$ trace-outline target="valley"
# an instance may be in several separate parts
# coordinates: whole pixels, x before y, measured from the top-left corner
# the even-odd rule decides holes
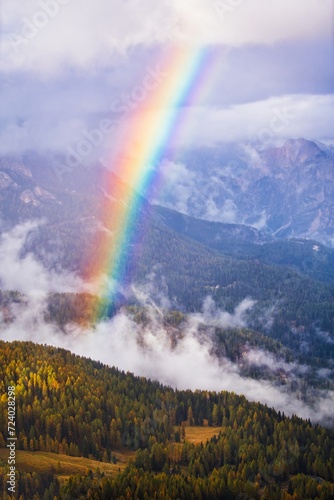
[[[126,249],[126,278],[116,296],[107,292],[101,297],[91,278],[95,276],[95,264],[115,239],[116,221],[102,217],[107,205],[110,212],[125,199],[130,188],[114,175],[109,193],[101,185],[102,174],[92,170],[72,173],[72,181],[63,186],[52,179],[52,167],[35,158],[24,160],[3,159],[0,205],[2,215],[0,249],[7,267],[21,269],[27,279],[26,284],[3,271],[0,298],[2,353],[17,352],[16,371],[3,374],[3,380],[20,387],[20,429],[24,428],[19,439],[20,486],[25,493],[38,489],[37,480],[49,491],[69,499],[101,487],[107,491],[120,491],[122,480],[136,489],[143,480],[148,490],[155,470],[158,488],[197,488],[214,498],[215,481],[225,481],[227,494],[270,495],[307,488],[313,489],[320,475],[325,497],[332,494],[333,480],[329,474],[330,453],[324,457],[327,469],[302,465],[305,446],[302,439],[287,444],[286,452],[278,448],[267,462],[245,467],[239,455],[244,446],[252,446],[254,436],[236,416],[239,407],[234,392],[242,394],[260,411],[269,412],[266,418],[275,427],[282,420],[290,427],[305,422],[317,429],[312,439],[322,433],[332,439],[334,327],[333,249],[317,241],[299,238],[284,239],[265,229],[200,219],[148,202],[138,194],[137,234]],[[111,403],[115,397],[114,388],[104,402],[94,399],[87,414],[76,422],[73,411],[80,403],[66,402],[70,414],[61,416],[55,404],[60,396],[59,375],[82,365],[80,374],[66,375],[65,394],[69,394],[68,381],[82,380],[90,373],[108,373],[107,364],[125,371],[112,373],[128,384],[128,370],[140,376],[135,384],[143,383],[146,378],[175,400],[175,404],[150,402],[151,424],[139,402],[131,401],[121,428]],[[231,445],[236,454],[214,461],[220,446],[224,448],[240,424],[240,440]],[[97,361],[74,358],[68,351],[37,345],[41,342],[68,349],[82,356],[89,352]],[[30,357],[41,377],[31,385],[29,379],[35,371],[23,365]],[[216,401],[210,409],[200,410],[203,394]],[[41,394],[48,410],[44,417],[36,403]],[[51,438],[45,443],[44,427],[38,427],[46,417]],[[195,478],[208,477],[202,486],[188,483]],[[233,399],[229,412],[220,397]],[[117,422],[115,437],[110,437],[113,421]],[[100,316],[97,323],[91,313],[98,308]],[[46,360],[51,354],[56,364],[49,366]],[[124,385],[124,395],[135,391]],[[2,366],[14,366],[8,357]],[[186,404],[176,396],[187,394]],[[77,401],[82,401],[83,395],[78,388]],[[69,418],[74,426],[72,430],[66,427]],[[134,479],[134,474],[143,469],[143,475]],[[86,477],[80,488],[77,477]],[[248,477],[247,486],[237,478]],[[119,393],[117,406],[124,403]],[[154,441],[141,441],[153,435]],[[187,478],[182,484],[180,472]],[[40,354],[32,356],[32,348]],[[20,372],[28,377],[21,380]]]
[[[0,14],[0,500],[334,500],[334,86],[333,1],[306,0],[220,0],[136,1],[2,0]]]

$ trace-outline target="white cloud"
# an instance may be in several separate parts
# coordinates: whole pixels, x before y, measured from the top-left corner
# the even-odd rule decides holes
[[[332,21],[333,5],[331,0],[326,0],[321,3],[321,9],[317,0],[295,0],[291,2],[286,0],[174,0],[174,5],[180,16],[185,40],[192,40],[196,38],[202,43],[219,43],[231,45],[239,45],[247,43],[272,43],[279,40],[309,37],[332,35]]]
[[[198,174],[186,165],[182,163],[170,161],[166,159],[161,162],[159,169],[159,174],[162,179],[161,185],[159,184],[151,199],[152,203],[159,204],[182,213],[199,217],[206,220],[230,223],[236,223],[238,217],[237,208],[232,199],[227,198],[223,200],[218,188],[218,186],[227,193],[229,189],[219,177],[215,176],[213,172],[208,172],[209,178],[206,186],[204,179],[199,181]],[[220,203],[214,199],[218,196]]]
[[[236,223],[238,219],[237,212],[237,208],[234,202],[230,199],[226,199],[220,208],[210,195],[205,205],[205,209],[203,213],[203,218],[211,221],[223,221],[227,223]]]
[[[325,141],[332,140],[334,99],[334,95],[286,95],[259,101],[227,107],[215,107],[211,106],[191,107],[187,108],[187,119],[182,121],[177,139],[173,140],[173,146],[177,149],[216,145],[225,142],[238,142],[249,141],[263,147],[278,144],[292,137],[301,137],[311,140],[316,139]],[[18,154],[25,150],[62,152],[66,154],[71,145],[76,151],[82,141],[88,141],[84,131],[91,131],[98,128],[98,124],[90,125],[91,115],[84,117],[81,111],[73,118],[44,114],[41,105],[38,113],[34,114],[29,113],[24,123],[17,123],[17,119],[8,121],[0,132],[1,139],[0,154]],[[102,157],[106,157],[111,164],[119,150],[124,150],[135,163],[136,159],[135,137],[131,137],[131,119],[124,119],[114,122],[115,124],[103,137],[102,143],[97,146],[93,144],[88,159],[92,164]],[[164,179],[165,185],[177,189],[179,205],[174,208],[183,212],[189,196],[187,186],[191,180],[191,173],[178,163],[173,164],[168,160],[164,160],[165,164],[162,169],[167,174]],[[155,123],[165,123],[168,118],[168,110],[157,110]],[[110,119],[109,109],[101,118]],[[177,184],[172,182],[177,176],[179,180]],[[208,205],[208,212],[216,208]],[[141,118],[145,123],[145,110]],[[233,207],[226,207],[230,213]]]
[[[172,196],[173,202],[164,204],[168,207],[182,213],[188,213],[188,204],[189,200],[193,194],[193,190],[196,174],[189,169],[182,163],[170,161],[166,159],[167,160],[163,160],[159,168],[159,175],[161,175],[164,195],[164,200],[169,200],[167,199]],[[160,190],[157,188],[155,192],[152,193],[153,201],[159,203]]]
[[[263,43],[269,44],[281,40],[332,37],[332,0],[322,0],[320,8],[318,0],[246,0],[238,2],[230,0],[174,0],[170,1],[138,0],[100,0],[80,2],[73,0],[27,0],[23,3],[4,0],[2,4],[2,46],[1,69],[5,71],[26,70],[46,75],[61,71],[68,66],[87,70],[109,65],[115,51],[124,52],[137,45],[152,45],[174,43],[184,43],[196,47],[209,44],[235,45]],[[223,17],[216,12],[219,5],[231,6]]]
[[[160,2],[158,6],[150,0],[139,2],[135,0],[128,1],[116,0],[112,2],[105,0],[78,2],[74,0],[43,0],[37,1],[27,0],[23,7],[7,0],[2,7],[3,13],[2,69],[7,70],[25,70],[48,75],[61,71],[67,66],[83,69],[93,69],[100,66],[109,65],[114,52],[123,52],[138,44],[150,44],[166,40],[174,23],[175,16],[172,10],[166,7],[166,2]],[[48,14],[46,4],[53,4],[54,15]]]
[[[231,314],[219,309],[210,296],[204,301],[202,313],[191,313],[178,328],[165,324],[163,311],[171,305],[164,295],[162,286],[156,292],[153,273],[144,288],[134,287],[129,291],[145,309],[147,318],[144,324],[139,324],[127,313],[121,311],[110,320],[98,323],[94,328],[83,328],[74,324],[67,324],[65,332],[54,324],[45,322],[45,313],[47,306],[47,294],[53,291],[76,291],[82,284],[72,275],[49,271],[31,255],[22,256],[22,250],[28,234],[39,226],[30,222],[18,226],[2,236],[0,243],[0,256],[2,263],[0,270],[0,280],[3,287],[17,290],[25,294],[24,302],[11,305],[12,322],[4,322],[0,314],[0,338],[4,340],[28,340],[66,348],[80,355],[91,357],[124,370],[133,372],[181,389],[227,390],[246,395],[249,400],[260,401],[290,414],[294,413],[317,421],[330,418],[334,397],[331,391],[319,391],[313,395],[312,407],[278,385],[267,380],[256,380],[242,376],[239,367],[226,358],[218,358],[214,353],[215,346],[211,338],[214,328],[241,327],[246,326],[246,313],[255,303],[250,299],[244,299]],[[249,350],[248,363],[284,370],[287,374],[304,373],[305,367],[275,359],[271,353],[258,350]]]
[[[227,311],[223,311],[217,308],[215,301],[210,296],[205,299],[203,306],[203,310],[202,314],[197,314],[195,313],[189,316],[191,322],[197,322],[197,324],[202,323],[206,325],[221,328],[231,327],[234,328],[246,326],[246,313],[254,306],[255,302],[249,298],[244,299],[235,309],[234,313],[228,313]]]
[[[11,310],[16,319],[11,323],[0,323],[0,335],[3,340],[29,340],[65,348],[82,356],[87,356],[123,370],[132,372],[180,389],[226,390],[245,395],[247,399],[268,404],[290,415],[294,414],[317,421],[331,421],[334,396],[332,391],[318,391],[313,393],[312,406],[298,398],[295,394],[272,382],[262,379],[256,380],[242,376],[239,367],[226,358],[217,358],[213,353],[214,346],[210,338],[209,332],[199,328],[208,321],[215,325],[225,325],[236,326],[249,304],[243,302],[232,315],[216,309],[211,301],[206,302],[203,314],[192,315],[178,329],[163,325],[161,309],[153,302],[145,308],[149,319],[144,325],[136,323],[126,312],[120,312],[111,320],[97,324],[94,329],[85,329],[75,325],[67,325],[65,333],[52,324],[44,322],[44,314],[45,302],[30,298],[27,303],[13,306]],[[292,372],[295,366],[275,359],[271,354],[258,352],[250,354],[250,359],[253,363],[269,365]],[[143,292],[144,302],[147,302],[146,292]]]
[[[287,362],[282,359],[278,359],[271,353],[265,350],[255,349],[251,349],[244,353],[243,359],[247,361],[249,364],[260,367],[265,367],[269,368],[273,372],[281,370],[288,374],[295,373],[304,374],[310,371],[306,365],[300,365],[296,363]]]
[[[83,288],[83,282],[77,277],[69,273],[49,271],[30,253],[22,255],[25,243],[30,233],[36,231],[41,223],[41,221],[30,221],[16,226],[10,231],[0,236],[0,288],[8,290],[15,290],[31,297],[44,297],[51,292],[64,292],[62,291],[74,292]]]
[[[301,137],[309,139],[321,138],[326,141],[331,138],[331,132],[333,125],[334,95],[283,95],[260,101],[226,107],[194,107],[189,112],[189,124],[180,135],[178,146],[183,145],[211,146],[217,143],[247,141],[255,142],[264,146],[281,142],[286,139],[293,137]]]

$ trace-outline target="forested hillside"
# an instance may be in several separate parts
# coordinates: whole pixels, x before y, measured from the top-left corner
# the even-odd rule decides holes
[[[18,450],[42,451],[94,458],[98,461],[117,463],[117,452],[123,448],[137,450],[133,463],[116,477],[107,477],[91,470],[83,477],[75,476],[59,484],[56,470],[53,474],[19,473],[19,493],[22,499],[84,498],[123,498],[206,499],[235,498],[243,493],[245,498],[330,499],[334,494],[334,436],[332,432],[296,417],[291,418],[257,403],[249,403],[244,397],[225,392],[217,393],[206,391],[176,391],[155,382],[107,367],[98,362],[76,356],[63,349],[19,342],[0,342],[1,391],[0,428],[5,429],[7,410],[6,386],[16,386]],[[220,431],[209,441],[198,445],[187,441],[187,428],[194,425],[219,427]],[[1,490],[5,490],[4,479],[7,469],[4,461],[1,466]],[[0,446],[5,447],[6,431],[0,434]]]
[[[281,413],[228,392],[180,391],[72,354],[62,349],[21,342],[0,342],[2,396],[0,403],[0,448],[6,445],[6,386],[16,386],[18,449],[33,455],[40,466],[26,466],[18,471],[19,494],[23,499],[124,498],[240,498],[328,499],[333,497],[333,432],[296,417],[288,418]],[[116,300],[105,295],[103,300],[92,292],[58,292],[47,286],[39,297],[13,287],[0,290],[1,329],[8,338],[16,338],[11,327],[32,332],[37,325],[44,341],[48,341],[43,329],[73,343],[73,330],[79,343],[81,335],[97,333],[92,312],[99,303],[102,322],[113,328],[112,318],[125,317],[136,333],[133,338],[139,357],[145,350],[145,338],[160,327],[171,354],[188,334],[191,321],[197,318],[196,343],[206,342],[210,363],[231,363],[230,369],[246,380],[255,379],[296,398],[300,402],[316,407],[332,389],[334,314],[334,294],[332,270],[333,251],[314,242],[296,241],[276,241],[261,232],[242,226],[228,226],[184,217],[180,214],[154,207],[140,198],[134,237],[124,249],[126,276]],[[0,205],[4,218],[1,243],[15,242],[17,261],[37,262],[36,267],[50,282],[57,274],[87,281],[94,276],[117,239],[115,218],[103,218],[103,210],[112,213],[127,188],[115,177],[111,196],[97,185],[78,189],[65,189],[47,184],[39,169],[31,171],[21,164],[6,162],[1,165],[5,174]],[[60,473],[63,466],[45,467],[45,453],[94,461],[118,468],[116,475],[93,469],[75,477]],[[218,429],[214,435],[193,443],[186,432],[193,427],[197,429]],[[249,304],[235,324],[229,320],[224,327],[217,319],[220,313],[233,320],[244,299]],[[147,303],[132,293],[133,286],[150,296]],[[22,227],[28,220],[31,225],[29,232],[16,233],[14,227]],[[251,361],[254,352],[268,358],[265,363]],[[120,457],[130,454],[131,459],[126,468]],[[7,474],[6,461],[1,462],[2,478]],[[208,299],[214,311],[204,312]],[[152,324],[152,307],[159,310]]]
[[[276,239],[269,234],[248,226],[233,224],[227,224],[194,218],[160,206],[154,206],[155,210],[161,217],[164,224],[179,233],[201,243],[209,248],[217,250],[223,254],[246,260],[258,260],[266,264],[277,264],[290,267],[305,275],[320,281],[329,283],[334,281],[334,250],[310,239]]]

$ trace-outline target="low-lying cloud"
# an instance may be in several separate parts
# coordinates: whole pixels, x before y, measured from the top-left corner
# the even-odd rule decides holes
[[[215,301],[209,296],[204,300],[202,313],[189,315],[192,321],[196,320],[198,323],[202,323],[209,326],[214,326],[220,328],[226,328],[245,327],[247,323],[245,317],[248,310],[252,308],[255,303],[256,302],[249,298],[243,299],[235,309],[233,313],[229,313],[218,308],[217,307]]]
[[[123,370],[153,379],[180,389],[226,390],[245,395],[250,400],[265,403],[287,413],[326,423],[331,422],[334,399],[334,391],[310,389],[313,403],[305,402],[278,380],[254,379],[242,375],[242,367],[226,357],[218,357],[215,353],[214,328],[245,327],[247,311],[255,305],[251,299],[245,299],[230,313],[220,310],[209,296],[205,301],[202,311],[185,316],[178,327],[165,320],[166,308],[170,303],[162,295],[156,303],[151,296],[152,279],[146,288],[132,287],[131,292],[145,312],[146,320],[142,322],[135,320],[134,313],[123,307],[113,318],[100,322],[94,327],[85,328],[75,324],[67,324],[65,329],[46,321],[47,295],[51,291],[73,291],[73,275],[58,275],[48,271],[31,255],[20,257],[26,236],[37,225],[29,223],[20,226],[3,236],[0,245],[0,256],[5,257],[8,270],[1,270],[1,283],[25,293],[25,300],[11,305],[12,322],[0,317],[0,338],[7,341],[25,340],[62,347],[82,356],[87,356]],[[241,362],[284,371],[287,377],[301,375],[307,371],[307,367],[278,359],[272,354],[260,349],[249,349]]]
[[[256,380],[241,375],[240,367],[226,358],[218,358],[214,353],[214,344],[210,337],[200,330],[199,315],[188,318],[179,331],[163,324],[161,310],[151,307],[149,313],[149,322],[144,325],[138,323],[125,311],[119,313],[110,320],[99,323],[95,328],[82,328],[76,325],[67,325],[65,334],[55,324],[46,323],[44,319],[44,303],[29,300],[27,304],[15,305],[12,310],[15,314],[15,321],[10,324],[1,324],[0,328],[2,340],[31,340],[38,343],[45,343],[68,349],[77,354],[99,360],[111,366],[149,378],[179,389],[198,389],[219,391],[226,390],[245,395],[250,401],[259,401],[291,415],[296,414],[302,417],[326,423],[331,421],[334,396],[333,391],[313,391],[312,405],[298,399],[296,394],[292,393],[277,383],[264,379]],[[273,369],[277,362],[277,368],[293,372],[297,366],[278,361],[271,355],[265,360],[267,353],[258,351],[256,356],[252,351],[249,355],[249,362],[269,365]],[[203,325],[207,316],[202,314]],[[302,372],[305,367],[299,367]]]
[[[0,271],[0,285],[2,289],[9,290],[14,290],[24,294],[28,294],[31,297],[36,295],[45,297],[48,293],[65,291],[72,292],[78,291],[83,289],[83,283],[80,278],[67,272],[56,272],[45,268],[42,263],[37,260],[32,253],[24,253],[24,247],[29,235],[37,230],[44,221],[29,221],[18,225],[11,230],[5,233],[0,236],[0,258],[1,262]]]

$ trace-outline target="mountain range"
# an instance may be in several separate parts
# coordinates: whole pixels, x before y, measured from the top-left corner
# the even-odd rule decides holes
[[[334,213],[334,148],[321,143],[303,139],[289,139],[280,147],[265,149],[248,144],[232,144],[183,152],[173,157],[174,164],[166,162],[166,168],[172,168],[175,173],[175,182],[166,185],[162,192],[156,194],[155,201],[169,208],[174,208],[191,216],[222,222],[238,223],[257,227],[278,238],[311,238],[328,245],[333,245]]]
[[[178,189],[167,196],[161,191],[161,206],[134,192],[130,199],[139,199],[136,237],[123,249],[127,257],[127,275],[117,299],[75,288],[76,280],[86,283],[101,258],[101,248],[108,249],[116,236],[114,219],[105,217],[105,212],[114,214],[131,188],[101,166],[62,170],[54,159],[30,153],[21,158],[0,158],[0,254],[3,260],[0,279],[12,278],[10,287],[0,282],[0,328],[2,337],[13,342],[0,341],[0,388],[17,387],[18,491],[22,498],[88,498],[149,498],[158,491],[162,499],[168,490],[169,498],[217,498],[332,498],[334,492],[332,466],[333,419],[331,413],[334,384],[334,250],[331,245],[332,175],[332,151],[319,144],[300,140],[287,142],[283,147],[257,153],[251,167],[244,159],[234,169],[214,166],[215,175],[203,177],[210,166],[210,155],[198,154],[196,171],[189,176],[191,192],[183,213],[170,207],[181,208]],[[4,490],[7,470],[5,440],[0,427],[0,491]],[[57,291],[45,286],[48,280],[57,282],[57,276],[74,287],[74,291]],[[228,209],[237,205],[241,223],[221,222]],[[257,400],[287,411],[312,418],[312,422],[261,405]],[[75,353],[94,356],[97,362],[45,344],[70,347]],[[97,324],[91,313],[98,303],[102,315]],[[221,206],[221,216],[205,220],[206,208],[217,215]],[[129,364],[146,376],[134,377],[129,371]],[[6,399],[0,398],[0,417],[5,414]],[[44,290],[30,290],[30,281],[44,286]],[[111,366],[124,364],[127,373]]]
[[[128,254],[126,285],[135,284],[143,286],[150,282],[152,299],[157,300],[164,294],[171,308],[187,313],[201,311],[207,297],[211,297],[217,306],[232,314],[243,300],[250,300],[254,305],[244,312],[245,320],[250,328],[278,341],[293,352],[296,359],[318,367],[322,362],[331,370],[334,305],[333,270],[334,250],[316,241],[301,238],[283,239],[283,235],[240,224],[228,224],[199,219],[156,205],[141,198],[138,237],[126,250]],[[112,199],[109,195],[103,182],[105,171],[101,166],[95,169],[79,168],[67,174],[65,178],[59,178],[52,161],[32,154],[21,159],[5,158],[0,161],[0,202],[2,233],[25,221],[38,220],[37,226],[27,237],[21,253],[26,256],[30,252],[50,270],[58,272],[65,270],[77,273],[84,278],[91,275],[91,267],[99,258],[99,249],[94,246],[97,240],[107,249],[111,241],[112,220],[108,228],[104,227],[103,210],[113,211],[113,206],[122,202],[122,194],[127,187],[112,173],[107,174],[114,186]],[[329,168],[331,152],[322,152],[316,144],[305,141],[289,141],[283,148],[263,153],[261,159],[276,158],[271,176],[279,179],[279,169],[298,171],[303,163],[309,170]],[[84,295],[81,304],[68,293],[66,308],[63,300],[53,296],[48,315],[49,319],[62,317],[61,322],[74,320],[79,322],[88,299]],[[107,316],[123,305],[136,304],[136,300],[126,294],[118,298],[119,303],[105,308]],[[297,212],[301,213],[308,201],[300,196],[295,202]],[[310,157],[319,159],[320,167],[311,166]],[[7,306],[8,296],[3,296],[1,301]],[[259,195],[266,196],[266,192],[259,189]],[[56,309],[62,304],[62,315]],[[266,182],[263,177],[258,182]]]

